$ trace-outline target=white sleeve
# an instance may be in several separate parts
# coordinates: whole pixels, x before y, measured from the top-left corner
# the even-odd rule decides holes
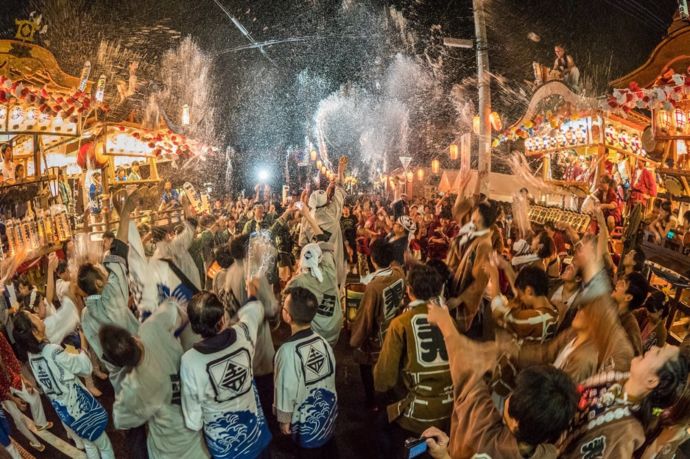
[[[264,321],[265,314],[263,304],[259,301],[251,301],[241,308],[238,313],[239,321],[245,324],[249,331],[252,342],[256,343],[259,325]]]
[[[261,277],[260,282],[258,294],[258,300],[263,304],[266,318],[274,318],[278,310],[278,302],[273,291],[272,287],[268,281],[267,277],[265,275]]]
[[[79,315],[75,305],[68,296],[64,296],[61,300],[61,307],[52,315],[43,320],[46,327],[46,335],[50,342],[54,344],[60,344],[67,335],[75,330],[80,323]]]
[[[178,251],[184,250],[184,251],[188,250],[192,243],[194,239],[194,229],[189,222],[185,221],[184,224],[184,230],[180,234],[175,237],[171,243],[171,247],[172,253],[178,253]]]
[[[123,384],[116,396],[112,411],[115,428],[121,430],[134,428],[145,424],[155,413],[158,408],[157,406],[151,406],[141,401],[135,394],[131,394],[127,388]]]
[[[55,285],[55,293],[59,301],[62,302],[64,296],[68,294],[69,292],[70,287],[70,283],[65,281],[61,279],[57,279]]]
[[[200,431],[203,427],[203,421],[201,403],[202,400],[197,391],[193,365],[185,361],[184,356],[183,357],[180,370],[181,392],[181,401],[184,417],[186,427],[194,431]]]
[[[291,423],[294,410],[297,403],[298,389],[300,385],[299,378],[296,368],[296,363],[294,360],[294,353],[290,353],[291,349],[282,345],[275,357],[274,412],[279,423]]]
[[[149,321],[153,320],[166,330],[171,331],[171,332],[177,328],[179,324],[180,312],[176,303],[169,299],[165,299],[159,306],[148,320]]]
[[[89,358],[85,352],[81,351],[77,354],[71,354],[62,349],[55,355],[55,360],[56,364],[75,375],[83,376],[90,375],[92,371],[92,364]]]

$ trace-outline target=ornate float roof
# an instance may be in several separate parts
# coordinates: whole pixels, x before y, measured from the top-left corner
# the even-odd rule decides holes
[[[634,82],[643,88],[665,83],[669,76],[675,74],[685,74],[690,64],[690,22],[682,20],[677,13],[667,32],[667,34],[652,52],[646,62],[631,72],[611,82],[610,86],[614,88],[625,88]]]

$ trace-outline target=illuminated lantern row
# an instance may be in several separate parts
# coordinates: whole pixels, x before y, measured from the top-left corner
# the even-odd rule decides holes
[[[617,130],[612,124],[608,124],[605,129],[604,134],[606,145],[629,151],[635,154],[641,154],[642,150],[641,141],[637,133],[628,133],[628,131],[624,129]]]
[[[551,133],[543,135],[535,135],[525,140],[525,147],[527,151],[540,151],[585,145],[589,143],[588,128],[587,120],[583,120],[576,122],[575,121],[562,124],[557,133]]]

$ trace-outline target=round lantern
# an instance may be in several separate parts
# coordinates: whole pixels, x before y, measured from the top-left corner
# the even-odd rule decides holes
[[[458,145],[456,144],[451,144],[449,148],[449,155],[450,159],[454,161],[458,159]]]
[[[431,165],[432,173],[434,174],[438,174],[440,170],[440,162],[438,159],[434,159],[433,161],[432,159]]]
[[[502,121],[499,114],[496,112],[491,112],[490,117],[490,122],[493,130],[496,131],[501,131],[503,126],[502,125]]]

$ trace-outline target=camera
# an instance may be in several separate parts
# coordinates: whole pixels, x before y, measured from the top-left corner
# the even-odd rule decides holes
[[[426,442],[426,438],[421,438],[417,439],[413,438],[410,438],[405,441],[404,450],[404,459],[411,459],[416,458],[421,456],[428,451],[428,446]]]

